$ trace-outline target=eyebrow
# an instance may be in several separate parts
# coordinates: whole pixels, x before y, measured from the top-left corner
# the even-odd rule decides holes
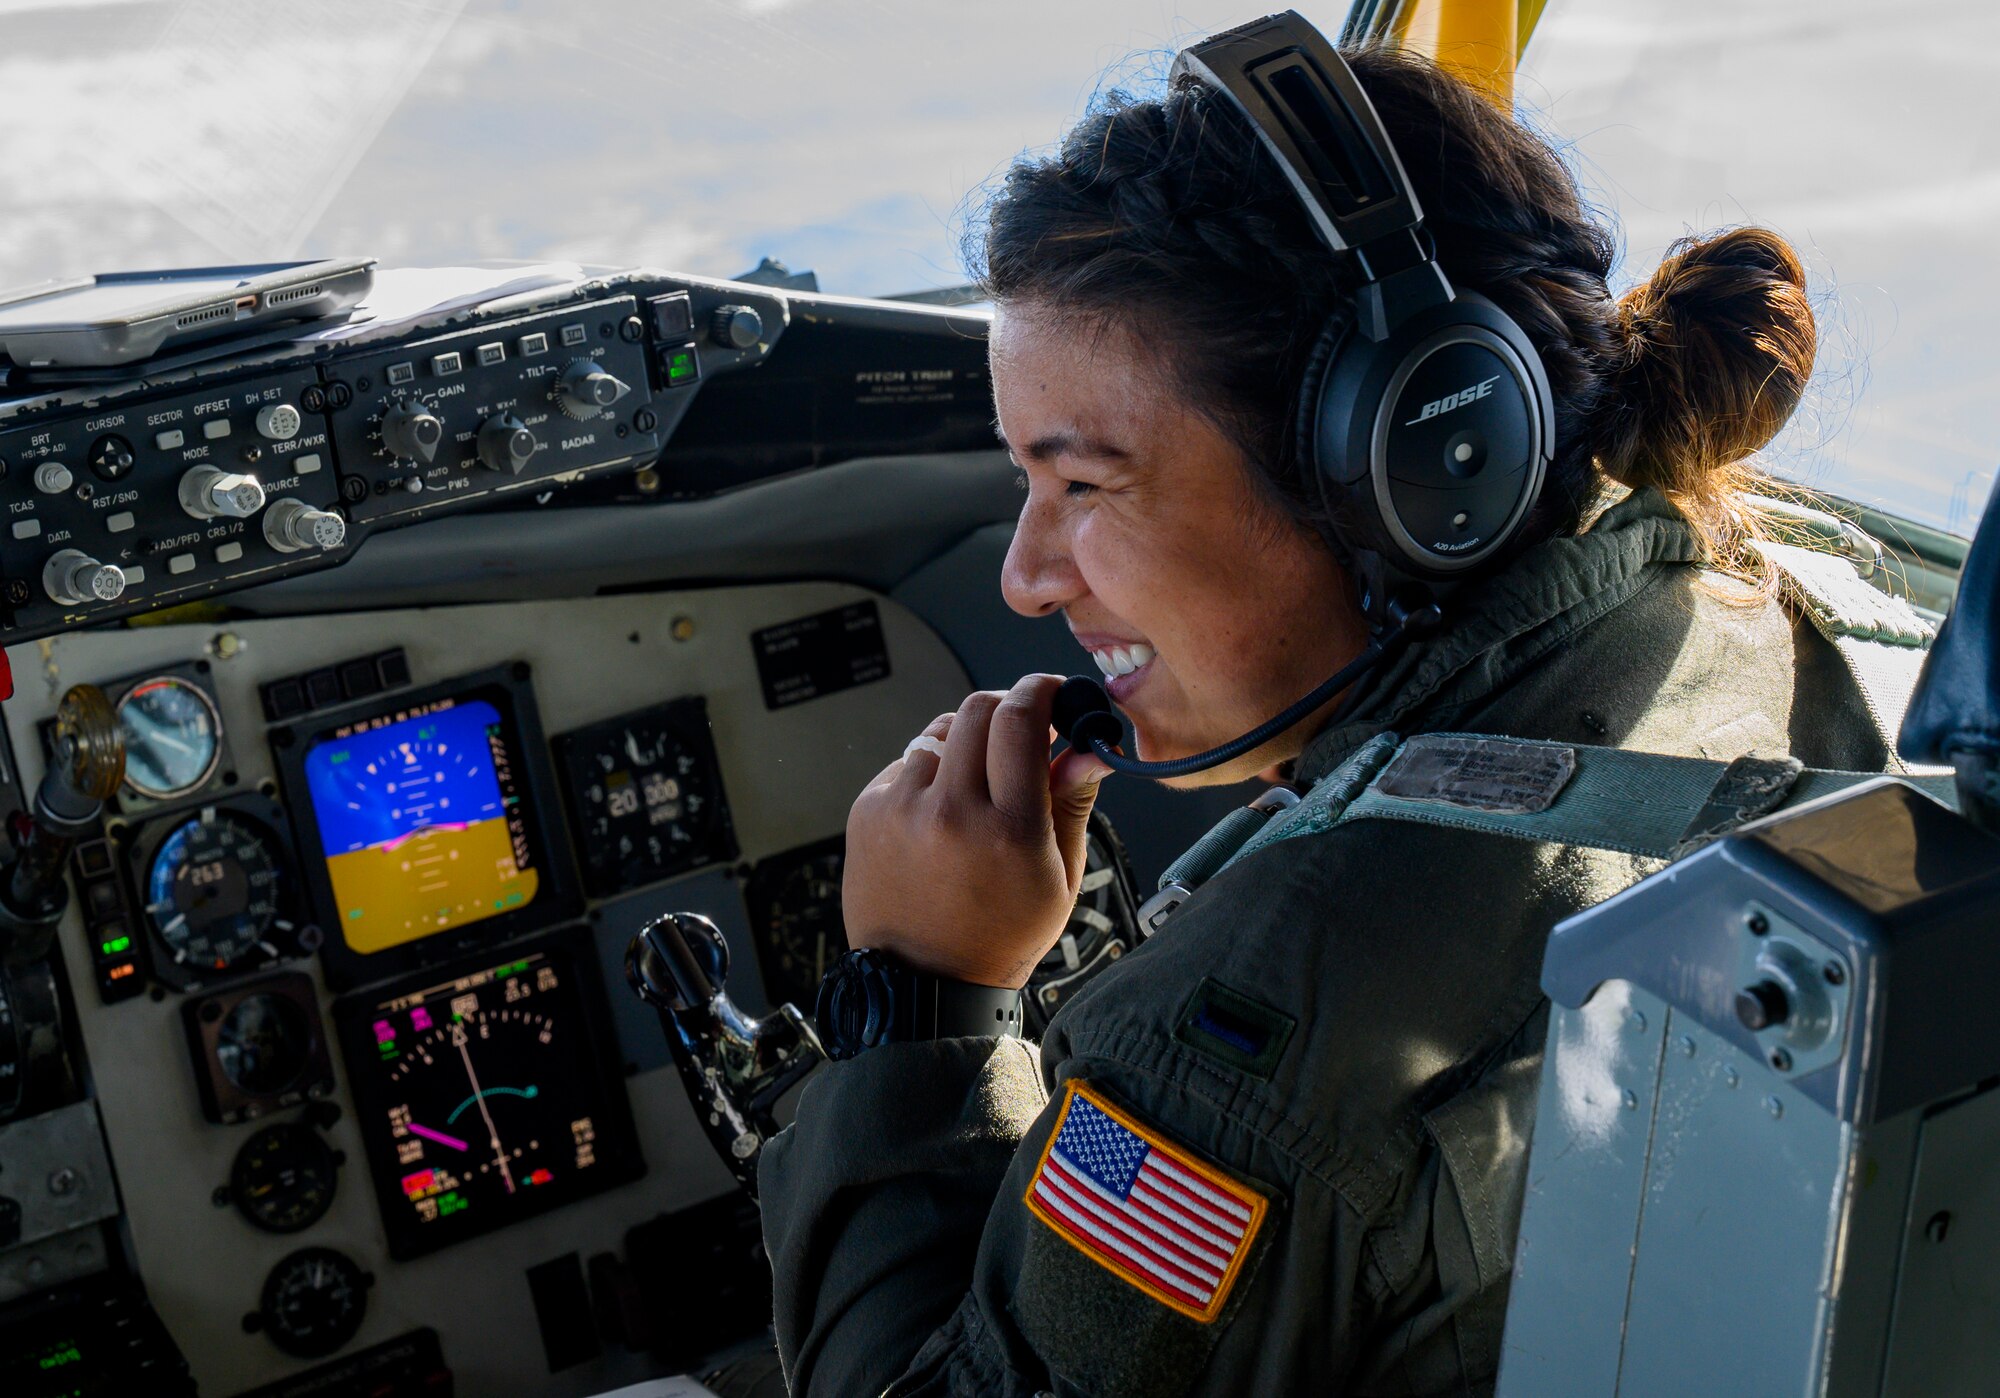
[[[1061,430],[1044,435],[1018,447],[1008,444],[1019,456],[1038,463],[1045,462],[1061,455],[1110,460],[1125,460],[1130,454],[1113,444],[1070,430]]]

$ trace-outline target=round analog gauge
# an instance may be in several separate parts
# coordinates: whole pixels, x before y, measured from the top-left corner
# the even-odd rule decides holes
[[[126,749],[125,783],[134,791],[155,799],[171,799],[198,789],[212,777],[220,757],[221,722],[214,701],[199,687],[186,680],[170,676],[146,680],[131,688],[116,706]]]
[[[255,824],[227,812],[208,810],[175,826],[154,852],[146,877],[146,914],[172,961],[190,971],[225,971],[255,950],[274,958],[279,954],[269,937],[279,917],[282,871],[272,838]]]
[[[296,1251],[278,1262],[265,1281],[254,1328],[261,1328],[281,1350],[296,1357],[313,1358],[328,1356],[349,1342],[360,1329],[366,1306],[366,1292],[373,1280],[352,1261],[332,1248],[312,1247]]]
[[[758,865],[747,890],[760,950],[767,998],[773,1004],[787,1001],[809,1008],[814,1002],[820,980],[832,963],[849,949],[841,914],[841,883],[844,864],[844,844],[836,842]]]
[[[720,780],[704,703],[690,697],[563,735],[558,744],[577,825],[587,887],[592,896],[605,897],[736,855],[737,847]]]
[[[298,1232],[320,1219],[331,1206],[337,1181],[337,1156],[321,1134],[309,1125],[296,1122],[267,1126],[250,1137],[238,1151],[230,1172],[229,1193],[231,1200],[254,1226],[272,1233]]]
[[[300,1079],[311,1061],[315,1034],[304,1010],[292,999],[277,994],[249,994],[231,1009],[219,1028],[214,1053],[222,1072],[235,1087],[251,1096],[266,1097],[282,1094]]]

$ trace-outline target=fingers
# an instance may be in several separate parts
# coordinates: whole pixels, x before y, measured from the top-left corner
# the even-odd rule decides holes
[[[965,698],[950,725],[951,735],[935,783],[953,799],[972,805],[987,801],[986,751],[993,713],[1004,696],[1000,691],[977,691]]]
[[[941,765],[941,756],[927,746],[908,746],[899,760],[892,765],[886,774],[899,786],[910,788],[929,786],[936,777]],[[955,714],[947,712],[933,719],[922,731],[919,737],[947,744]]]
[[[1048,819],[1050,795],[1049,778],[1050,717],[1055,689],[1063,682],[1060,676],[1039,674],[1023,677],[995,706],[985,751],[986,781],[993,805],[1008,818],[1025,826],[1039,825]]]
[[[1073,889],[1078,887],[1084,870],[1088,818],[1104,777],[1112,770],[1092,754],[1070,750],[1061,755],[1048,769],[1048,785],[1053,827],[1069,885]]]

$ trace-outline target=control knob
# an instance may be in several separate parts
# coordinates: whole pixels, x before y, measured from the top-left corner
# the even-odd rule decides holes
[[[718,307],[711,317],[710,335],[715,344],[728,350],[743,351],[752,348],[763,338],[764,328],[761,316],[755,308],[746,305],[732,304]]]
[[[273,503],[263,518],[263,533],[268,543],[278,551],[288,553],[312,549],[330,550],[340,547],[345,541],[346,525],[340,514],[316,508],[294,497],[284,497]]]
[[[289,404],[279,403],[268,405],[258,411],[255,418],[255,429],[267,439],[285,441],[295,438],[301,429],[302,419],[298,409]]]
[[[264,506],[265,495],[260,483],[251,475],[223,471],[212,465],[192,467],[180,480],[179,498],[185,512],[200,521],[219,517],[248,518]]]
[[[630,392],[630,387],[591,360],[576,360],[566,367],[559,379],[556,391],[557,405],[569,416],[580,419],[595,417]]]
[[[526,467],[539,445],[532,431],[517,416],[501,413],[488,418],[482,425],[477,435],[478,460],[487,468],[504,474],[517,475]]]
[[[72,473],[62,462],[54,460],[46,460],[37,466],[33,474],[33,482],[39,491],[49,494],[59,494],[68,490],[73,482]]]
[[[444,437],[444,423],[421,399],[405,398],[398,400],[384,412],[380,426],[383,443],[395,457],[427,464],[433,460]]]
[[[114,601],[121,595],[125,587],[125,575],[118,566],[102,563],[77,549],[64,549],[53,555],[45,566],[43,580],[48,595],[59,604],[72,605],[96,601]]]

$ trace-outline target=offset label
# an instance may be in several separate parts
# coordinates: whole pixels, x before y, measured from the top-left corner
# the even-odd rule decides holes
[[[866,600],[754,632],[752,640],[767,709],[776,710],[888,677],[891,672],[877,603]]]
[[[1422,736],[1409,741],[1376,781],[1373,788],[1381,795],[1448,804],[1474,810],[1522,814],[1546,812],[1574,774],[1577,759],[1573,748],[1550,744],[1481,737]]]

